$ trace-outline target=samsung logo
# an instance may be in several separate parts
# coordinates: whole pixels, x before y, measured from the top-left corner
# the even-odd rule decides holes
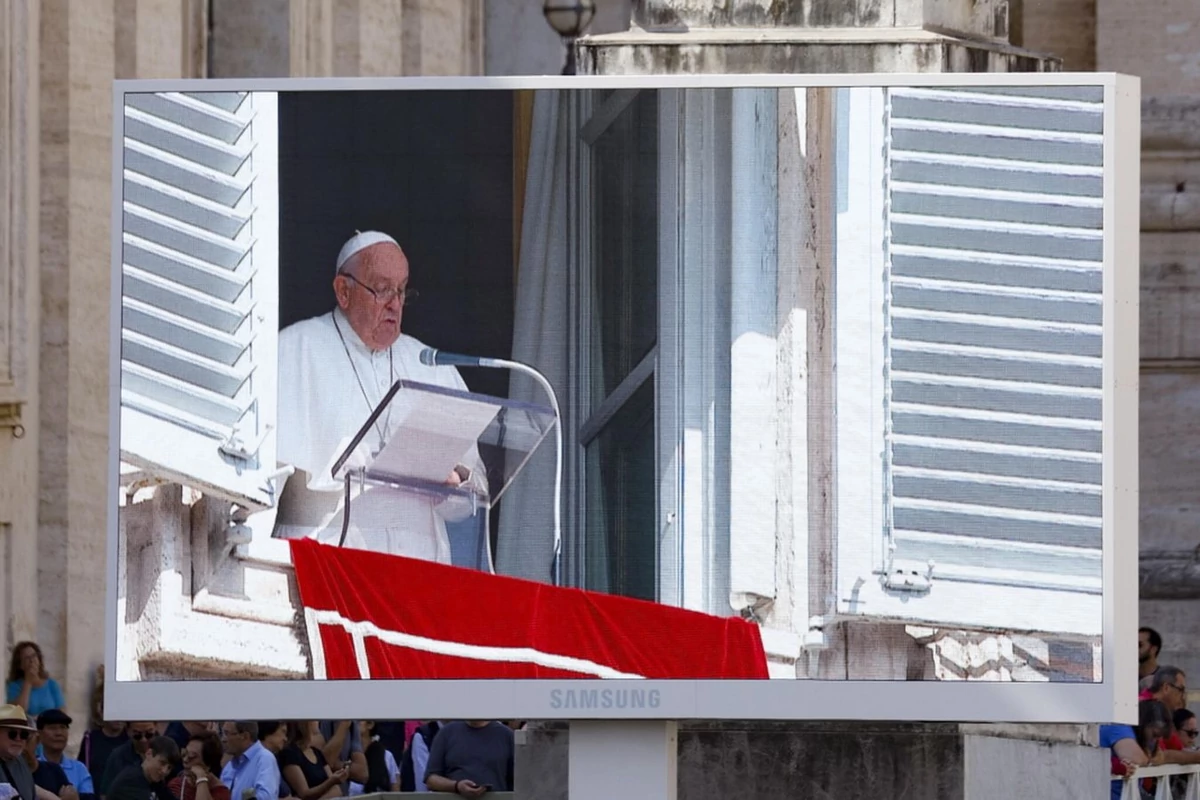
[[[550,708],[555,709],[654,709],[659,707],[661,702],[660,690],[655,689],[650,690],[638,689],[596,689],[584,690],[568,689],[564,690],[556,689],[550,691]]]

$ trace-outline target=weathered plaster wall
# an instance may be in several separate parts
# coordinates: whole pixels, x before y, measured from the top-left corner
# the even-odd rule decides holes
[[[50,671],[61,681],[80,734],[89,715],[93,675],[103,656],[107,486],[111,183],[111,81],[115,78],[204,77],[212,60],[218,75],[453,74],[482,72],[482,6],[474,1],[308,0],[246,3],[215,2],[211,59],[207,0],[13,0],[0,5],[0,182],[9,201],[0,213],[0,615],[5,621],[4,644],[31,637],[43,646]],[[18,408],[20,402],[22,439],[13,437],[8,423]]]
[[[1054,54],[1062,59],[1064,71],[1093,71],[1096,66],[1096,0],[1023,0],[1020,4],[1019,19],[1015,21],[1013,43],[1034,51]]]
[[[38,320],[39,292],[38,258],[40,213],[38,203],[39,93],[39,47],[40,3],[35,0],[13,0],[0,6],[0,192],[8,201],[0,206],[0,423],[0,494],[0,619],[4,626],[0,633],[4,656],[14,642],[37,636],[38,578],[35,568],[38,543],[37,465],[39,441],[38,359],[40,335]]]
[[[204,3],[197,0],[46,0],[40,8],[40,247],[37,256],[41,280],[39,378],[42,389],[38,411],[40,432],[37,472],[39,502],[36,563],[23,566],[38,576],[38,616],[36,638],[43,647],[50,670],[64,686],[69,713],[81,721],[88,719],[93,671],[103,656],[108,432],[108,347],[110,274],[111,142],[112,78],[199,76],[204,62]]]
[[[710,798],[810,797],[815,798],[934,798],[938,800],[1007,800],[1015,796],[1102,797],[1107,788],[1108,754],[1055,729],[1024,731],[1025,739],[985,735],[948,724],[924,725],[864,721],[796,724],[749,721],[723,724],[696,722],[680,722],[678,744],[679,766],[678,797],[682,800],[706,800]],[[566,796],[569,729],[567,722],[535,725],[517,736],[516,774],[522,797],[528,800],[563,800]]]

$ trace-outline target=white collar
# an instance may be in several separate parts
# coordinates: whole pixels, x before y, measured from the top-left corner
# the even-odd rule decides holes
[[[391,348],[375,351],[365,344],[351,325],[349,320],[340,307],[335,307],[331,316],[347,347],[356,356],[371,358],[386,355]]]

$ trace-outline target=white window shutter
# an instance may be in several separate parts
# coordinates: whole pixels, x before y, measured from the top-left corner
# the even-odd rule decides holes
[[[145,470],[256,510],[273,506],[275,498],[270,476],[276,472],[274,428],[277,402],[278,271],[278,125],[275,93],[208,92],[127,94],[124,118],[124,163],[121,364],[121,458]]]
[[[885,411],[884,476],[891,552],[898,567],[925,570],[932,560],[934,578],[1101,591],[1102,143],[1103,89],[1096,87],[958,89],[892,89],[887,92]]]

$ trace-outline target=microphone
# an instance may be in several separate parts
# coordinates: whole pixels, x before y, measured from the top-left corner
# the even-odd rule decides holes
[[[554,502],[554,541],[551,568],[552,585],[561,585],[561,516],[563,469],[563,449],[562,420],[556,393],[547,378],[534,368],[525,364],[505,359],[478,357],[440,351],[434,348],[425,347],[419,354],[419,361],[426,366],[459,366],[509,369],[527,374],[537,382],[548,396],[555,416],[556,460]]]
[[[419,359],[422,364],[429,366],[456,366],[479,367],[499,367],[504,366],[495,359],[465,355],[441,351],[433,348],[426,347],[420,352]]]

